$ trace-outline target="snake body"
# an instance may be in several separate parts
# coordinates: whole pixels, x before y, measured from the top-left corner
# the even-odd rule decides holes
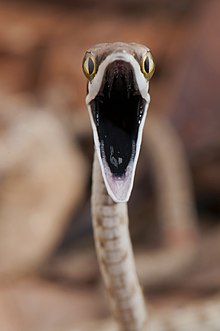
[[[93,172],[92,213],[94,231],[97,254],[105,286],[110,299],[112,310],[122,330],[131,331],[140,331],[145,328],[147,321],[147,314],[143,296],[137,277],[128,227],[127,203],[133,186],[135,170],[139,154],[144,124],[150,99],[148,91],[150,79],[154,71],[154,64],[149,48],[138,44],[114,43],[112,44],[100,44],[87,51],[83,61],[84,72],[89,81],[86,100],[93,130],[95,149]]]
[[[147,313],[142,292],[138,281],[129,234],[128,226],[127,207],[126,203],[115,203],[108,194],[104,185],[97,157],[96,154],[94,158],[93,173],[92,206],[92,215],[97,255],[103,278],[114,316],[121,326],[123,330],[132,331],[142,330],[147,320]]]

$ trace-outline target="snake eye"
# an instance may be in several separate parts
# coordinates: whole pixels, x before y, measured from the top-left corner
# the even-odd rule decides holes
[[[94,77],[96,73],[96,64],[94,56],[91,54],[87,54],[84,59],[83,62],[83,70],[86,77],[90,80],[92,80]]]
[[[154,71],[155,71],[155,67],[153,59],[151,53],[148,51],[144,56],[142,60],[142,71],[144,75],[147,80],[150,80],[153,75]]]

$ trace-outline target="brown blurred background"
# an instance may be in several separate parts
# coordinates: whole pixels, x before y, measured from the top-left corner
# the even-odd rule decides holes
[[[168,304],[175,305],[218,291],[220,287],[220,226],[220,92],[220,41],[220,2],[203,0],[131,0],[109,1],[93,0],[33,1],[1,1],[0,6],[0,210],[0,330],[11,331],[60,331],[69,330],[77,323],[108,316],[108,308],[102,288],[94,251],[90,213],[90,192],[93,145],[91,131],[84,100],[86,83],[81,70],[81,62],[86,49],[96,43],[116,41],[133,41],[145,44],[151,49],[156,63],[156,71],[150,85],[151,101],[148,122],[155,115],[165,117],[176,130],[183,143],[193,183],[193,201],[196,207],[202,251],[194,266],[171,284],[160,284],[151,288],[146,288],[155,309]],[[147,161],[140,158],[134,189],[130,203],[131,232],[134,243],[142,251],[153,248],[158,242],[155,194],[151,171]]]

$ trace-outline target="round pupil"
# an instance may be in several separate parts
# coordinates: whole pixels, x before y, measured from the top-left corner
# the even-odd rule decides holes
[[[149,73],[149,59],[147,56],[144,62],[144,68],[147,73]]]
[[[94,70],[94,63],[92,59],[90,57],[88,60],[88,68],[89,74],[92,74]]]

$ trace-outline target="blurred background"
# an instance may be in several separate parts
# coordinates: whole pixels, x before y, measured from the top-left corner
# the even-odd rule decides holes
[[[171,126],[182,143],[190,179],[188,190],[192,187],[190,206],[195,227],[192,236],[178,234],[176,246],[180,240],[185,247],[195,244],[199,247],[195,260],[180,271],[172,274],[172,281],[160,279],[153,283],[146,275],[145,254],[153,254],[154,250],[163,251],[164,242],[157,199],[158,192],[166,191],[166,187],[155,187],[151,156],[144,147],[139,161],[133,193],[129,205],[131,234],[137,255],[142,261],[138,266],[144,288],[156,311],[168,306],[180,306],[195,299],[209,296],[218,292],[220,288],[220,95],[220,42],[220,2],[212,0],[113,0],[109,1],[93,0],[56,0],[32,1],[0,1],[0,264],[0,330],[11,331],[66,331],[83,322],[108,317],[109,312],[96,261],[92,232],[90,212],[90,194],[93,147],[92,134],[85,104],[86,82],[81,69],[81,63],[85,50],[96,43],[118,41],[143,43],[151,49],[156,65],[156,71],[150,85],[151,102],[147,126],[161,118]],[[175,153],[172,144],[164,147],[168,159]],[[180,206],[177,212],[180,218],[182,210]],[[175,177],[171,167],[170,178]],[[161,130],[161,142],[165,139]]]

